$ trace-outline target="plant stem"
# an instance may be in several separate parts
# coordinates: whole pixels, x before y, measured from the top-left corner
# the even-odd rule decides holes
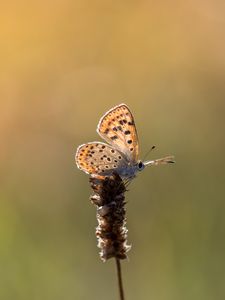
[[[121,267],[120,260],[121,259],[115,258],[116,262],[117,273],[118,281],[119,292],[120,296],[120,300],[125,300],[123,288],[122,277]]]

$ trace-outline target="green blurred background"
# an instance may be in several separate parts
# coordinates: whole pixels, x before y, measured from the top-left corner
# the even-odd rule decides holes
[[[132,247],[128,260],[122,263],[126,295],[128,300],[141,299],[174,300],[186,299],[209,300],[225,298],[225,235],[224,204],[225,100],[225,1],[75,1],[9,1],[1,4],[0,88],[1,92],[0,127],[1,138],[0,225],[0,299],[38,299],[102,299],[113,300],[118,298],[114,260],[103,263],[99,259],[95,235],[95,208],[89,201],[90,189],[87,175],[77,169],[73,159],[78,144],[100,139],[95,131],[98,121],[102,114],[115,105],[124,102],[129,105],[134,114],[141,144],[141,158],[153,144],[158,147],[148,157],[157,158],[169,154],[176,155],[177,164],[146,169],[130,186],[130,191],[127,195],[128,239]]]

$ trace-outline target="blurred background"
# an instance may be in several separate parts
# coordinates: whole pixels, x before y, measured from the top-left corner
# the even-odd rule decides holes
[[[78,144],[100,139],[95,131],[100,117],[113,106],[125,101],[135,116],[141,147],[142,158],[152,145],[157,146],[148,159],[174,154],[177,164],[148,168],[133,181],[126,196],[127,210],[128,241],[132,246],[128,261],[122,262],[126,299],[187,300],[225,299],[225,193],[224,189],[225,115],[225,1],[101,1],[76,1],[68,0],[63,1],[19,1],[2,3],[0,14],[1,23],[0,122],[1,146],[0,165],[0,299],[47,299],[104,299],[111,300],[118,299],[117,283],[114,260],[103,263],[99,259],[95,236],[96,218],[95,208],[89,201],[90,189],[87,175],[77,169],[73,159]]]

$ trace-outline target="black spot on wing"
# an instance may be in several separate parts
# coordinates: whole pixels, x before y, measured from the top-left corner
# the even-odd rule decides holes
[[[107,127],[104,132],[104,134],[108,134],[109,130]]]
[[[127,130],[123,133],[126,135],[127,135],[131,134],[130,130]]]
[[[112,135],[111,140],[115,140],[119,138],[115,135],[116,136],[113,136]]]

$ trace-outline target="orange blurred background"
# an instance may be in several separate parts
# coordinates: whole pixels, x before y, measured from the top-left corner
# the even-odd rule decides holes
[[[104,264],[100,261],[94,233],[96,224],[95,208],[89,201],[90,190],[87,176],[75,167],[74,154],[79,144],[100,139],[95,130],[100,117],[113,106],[124,102],[130,107],[135,117],[141,145],[141,158],[153,144],[157,146],[148,159],[157,158],[169,154],[175,154],[177,163],[173,165],[147,169],[130,185],[127,200],[128,241],[132,246],[128,261],[122,262],[125,288],[127,299],[148,299],[167,300],[194,299],[198,300],[225,299],[225,241],[224,201],[225,101],[225,3],[221,1],[127,1],[121,2],[96,0],[92,1],[69,1],[9,2],[2,3],[0,13],[1,61],[0,84],[1,97],[0,122],[1,146],[0,165],[0,229],[1,299],[118,299],[118,295],[114,261],[110,260]]]

